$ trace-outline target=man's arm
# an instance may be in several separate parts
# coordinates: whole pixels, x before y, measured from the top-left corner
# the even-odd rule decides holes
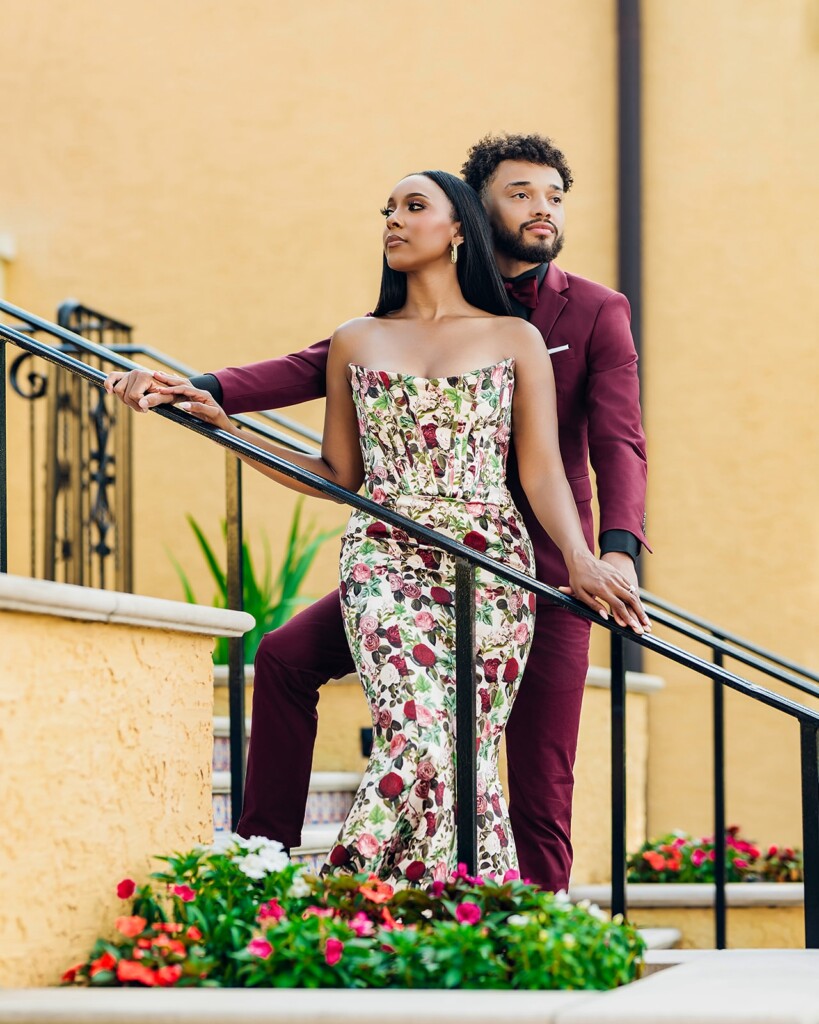
[[[615,293],[608,297],[599,310],[589,343],[589,373],[586,391],[590,457],[596,476],[600,513],[600,531],[601,553],[625,552],[633,557],[642,545],[650,550],[645,535],[646,460],[645,439],[642,429],[636,352],[630,330],[630,312],[628,303],[623,295]],[[625,531],[633,540],[623,536]]]
[[[187,384],[210,393],[229,414],[285,407],[326,396],[326,368],[330,340],[326,338],[301,352],[241,367],[235,367],[195,376],[190,380],[172,374],[140,368],[129,371],[114,371],[106,377],[105,386],[108,393],[117,395],[125,404],[136,411],[147,412],[154,406],[173,403],[177,396],[167,393],[167,385]]]

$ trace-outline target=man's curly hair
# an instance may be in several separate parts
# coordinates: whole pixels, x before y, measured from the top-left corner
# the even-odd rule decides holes
[[[506,160],[517,160],[555,168],[563,180],[564,190],[568,192],[574,180],[564,154],[547,137],[535,134],[510,134],[494,135],[488,134],[471,147],[461,171],[462,177],[481,196],[500,163]]]

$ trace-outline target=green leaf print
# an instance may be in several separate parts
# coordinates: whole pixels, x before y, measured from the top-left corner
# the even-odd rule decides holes
[[[452,388],[444,388],[444,393],[451,403],[456,414],[460,414],[464,397],[462,391]]]
[[[375,825],[382,824],[386,819],[386,815],[380,804],[374,804],[368,816],[368,820]]]

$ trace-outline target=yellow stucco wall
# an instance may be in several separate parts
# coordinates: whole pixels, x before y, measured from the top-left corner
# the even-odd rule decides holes
[[[649,588],[799,662],[819,669],[819,634],[814,623],[819,589],[819,440],[815,412],[819,372],[817,267],[819,262],[814,225],[819,213],[819,138],[815,102],[819,89],[819,6],[810,0],[775,0],[675,3],[645,2],[645,394],[651,470],[648,520],[656,554],[646,562]],[[647,670],[664,674],[668,685],[652,704],[648,827],[655,832],[674,827],[710,832],[710,685],[651,660]],[[727,700],[728,817],[762,842],[800,842],[798,727],[732,694]]]
[[[569,239],[561,263],[566,269],[615,285],[615,6],[612,0],[522,0],[514,5],[420,1],[409,16],[403,5],[366,0],[284,7],[253,0],[223,5],[79,1],[62,7],[6,0],[0,50],[5,85],[0,126],[16,157],[0,162],[0,229],[16,239],[17,257],[6,269],[7,298],[47,315],[69,294],[138,325],[137,338],[204,369],[284,353],[325,335],[336,323],[372,307],[378,279],[378,206],[395,178],[425,165],[457,170],[468,145],[487,130],[539,130],[553,135],[568,153],[577,181],[568,201]],[[813,105],[819,83],[819,10],[814,0],[645,1],[644,10],[645,280],[645,404],[650,459],[649,532],[656,554],[646,561],[646,582],[655,591],[804,662],[819,665],[813,610],[819,597],[818,435],[813,420],[813,397],[819,378],[815,241],[817,129]],[[213,537],[222,511],[222,455],[151,416],[135,423],[136,585],[137,592],[180,596],[166,547],[189,567],[201,600],[212,591],[183,514],[193,512]],[[649,829],[710,829],[707,688],[652,660],[646,668],[668,678],[667,690],[653,699],[648,802]],[[729,700],[729,816],[762,841],[799,842],[795,731]],[[12,398],[12,570],[28,572],[27,408]],[[249,535],[266,528],[279,551],[294,500],[265,481],[250,479],[245,500]],[[316,596],[335,585],[336,541],[325,547],[306,588]],[[324,525],[342,523],[343,509],[311,502]],[[597,630],[592,661],[606,662],[605,635]],[[315,405],[298,415],[317,428],[321,410]]]
[[[734,949],[764,948],[769,949],[796,949],[805,947],[804,924],[804,910],[800,907],[787,906],[783,907],[733,907],[728,910],[726,927],[728,941],[727,948]],[[677,928],[682,934],[679,949],[713,949],[715,944],[714,913],[710,908],[668,906],[660,908],[634,908],[629,915],[631,921],[639,927],[654,928]]]
[[[4,753],[0,774],[0,986],[19,987],[56,983],[63,970],[86,955],[97,935],[109,934],[123,906],[114,889],[123,876],[144,882],[152,866],[149,858],[208,840],[212,833],[210,785],[212,752],[210,664],[211,639],[205,636],[0,611],[3,657],[0,666],[0,748]]]

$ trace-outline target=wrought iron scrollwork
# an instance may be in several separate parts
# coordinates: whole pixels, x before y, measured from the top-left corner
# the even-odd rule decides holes
[[[29,391],[24,390],[20,382],[21,371],[26,361],[34,358],[33,354],[25,352],[18,356],[12,363],[9,369],[9,381],[14,392],[21,397],[27,400],[36,400],[45,396],[47,392],[48,379],[46,373],[40,372],[32,367],[25,377],[29,386]]]

